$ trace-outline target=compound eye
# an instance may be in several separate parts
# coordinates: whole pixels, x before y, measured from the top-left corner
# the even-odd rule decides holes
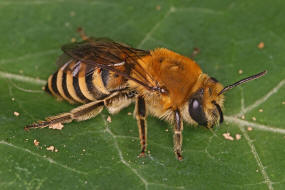
[[[207,126],[207,120],[205,114],[203,110],[203,106],[199,100],[195,98],[191,99],[190,98],[189,107],[189,113],[192,119],[198,123],[198,124],[202,125]]]

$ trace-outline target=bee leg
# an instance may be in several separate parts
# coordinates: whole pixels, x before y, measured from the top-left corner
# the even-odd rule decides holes
[[[145,155],[146,150],[147,146],[147,133],[146,116],[146,106],[145,101],[142,96],[138,96],[136,100],[136,108],[135,110],[137,122],[139,133],[141,148],[141,152],[139,156],[142,157],[146,156]]]
[[[69,113],[63,113],[55,116],[47,117],[45,121],[41,121],[34,123],[35,124],[25,126],[25,130],[28,130],[32,128],[42,128],[55,125],[58,124],[65,123],[69,123],[73,121],[74,120],[79,121],[86,120],[92,117],[94,117],[101,112],[104,106],[104,102],[103,100],[101,101],[97,101],[88,103],[71,110]]]
[[[178,160],[182,160],[183,159],[182,154],[182,136],[183,126],[183,122],[181,118],[181,115],[179,110],[175,110],[174,113],[174,137],[173,135],[174,143],[174,151],[176,155]]]

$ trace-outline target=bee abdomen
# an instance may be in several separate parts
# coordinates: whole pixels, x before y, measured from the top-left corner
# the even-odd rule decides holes
[[[45,89],[46,91],[59,99],[62,99],[62,97],[59,92],[58,89],[57,85],[57,81],[58,77],[57,79],[58,72],[54,73],[54,74],[49,76],[48,81],[48,82],[45,87]]]
[[[59,70],[49,77],[45,90],[55,96],[59,99],[64,99],[71,103],[85,103],[93,101],[102,99],[108,96],[117,89],[121,89],[122,81],[117,82],[114,78],[115,84],[112,80],[113,75],[110,74],[108,70],[103,70],[99,68],[86,68],[90,66],[87,66],[78,62],[72,62],[67,65],[65,65],[58,69]]]
[[[87,75],[86,74],[85,80],[87,87],[88,91],[92,93],[94,97],[98,100],[98,99],[102,99],[109,95],[110,93],[104,85],[103,86],[100,78],[101,77],[97,76],[100,72],[99,69],[95,69],[95,70],[91,72]]]

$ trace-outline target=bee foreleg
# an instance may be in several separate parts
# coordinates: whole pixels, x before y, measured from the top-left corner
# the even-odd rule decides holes
[[[29,130],[31,128],[38,128],[51,127],[57,124],[62,123],[69,123],[73,121],[74,120],[79,121],[86,120],[92,117],[94,117],[101,112],[104,106],[104,102],[103,100],[101,101],[92,102],[83,105],[71,110],[69,113],[64,113],[54,116],[49,117],[44,120],[46,121],[41,121],[34,123],[35,124],[25,126],[25,130]]]
[[[139,156],[141,156],[139,157],[145,156],[145,152],[147,147],[147,132],[146,115],[146,106],[145,101],[142,96],[138,96],[136,100],[136,106],[135,111],[137,122],[139,133],[141,148],[141,152]]]
[[[183,159],[182,154],[182,136],[183,126],[183,122],[181,118],[181,115],[179,110],[175,110],[174,113],[174,134],[173,138],[174,142],[174,151],[179,161]]]

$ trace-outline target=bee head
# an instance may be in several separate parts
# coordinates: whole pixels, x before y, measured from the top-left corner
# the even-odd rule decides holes
[[[188,112],[191,118],[191,120],[188,119],[189,122],[194,121],[199,124],[204,126],[211,127],[216,124],[223,122],[223,114],[222,110],[224,98],[223,94],[229,90],[237,86],[247,82],[261,77],[265,75],[267,72],[266,70],[259,73],[248,77],[238,81],[230,85],[223,87],[216,79],[205,74],[201,74],[198,79],[194,87],[188,102]]]
[[[222,109],[224,97],[223,94],[219,95],[219,93],[223,88],[223,87],[215,78],[209,77],[205,74],[204,76],[200,78],[200,84],[196,91],[193,93],[189,99],[188,104],[188,112],[192,120],[193,120],[199,124],[199,125],[203,125],[207,127],[211,127],[216,124],[224,122],[223,121],[223,114]]]

